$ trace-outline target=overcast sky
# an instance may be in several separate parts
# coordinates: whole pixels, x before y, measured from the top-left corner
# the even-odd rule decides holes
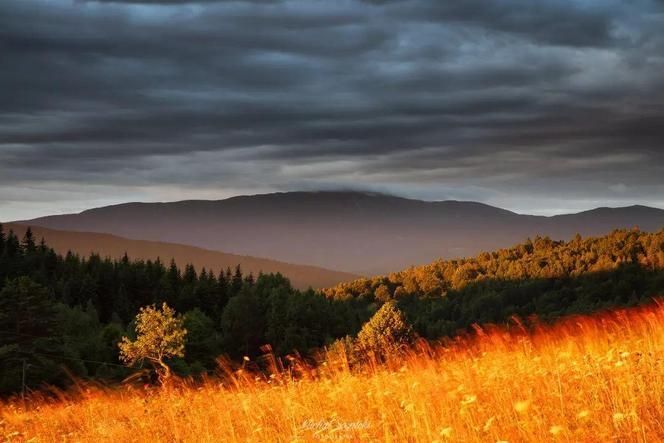
[[[0,0],[0,220],[20,219],[128,201],[166,201],[193,198],[216,199],[241,194],[288,190],[363,189],[431,200],[459,199],[480,201],[521,212],[547,214],[638,203],[664,207],[664,0],[589,1],[482,0],[283,0],[208,1],[162,0]]]

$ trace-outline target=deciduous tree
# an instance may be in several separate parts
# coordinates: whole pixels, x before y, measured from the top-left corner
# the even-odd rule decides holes
[[[135,320],[136,339],[132,340],[124,336],[119,344],[120,352],[120,358],[125,364],[134,365],[145,360],[149,361],[157,372],[162,383],[170,377],[170,369],[165,360],[174,357],[184,357],[185,339],[187,331],[184,327],[182,319],[164,302],[160,310],[153,305],[141,308]]]

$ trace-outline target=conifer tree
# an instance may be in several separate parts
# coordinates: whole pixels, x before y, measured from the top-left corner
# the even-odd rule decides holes
[[[59,337],[54,336],[54,329],[56,325],[56,306],[48,294],[47,289],[24,276],[16,279],[8,280],[0,293],[0,332],[0,362],[11,361],[21,361],[32,366],[26,381],[28,385],[37,385],[45,381],[54,381],[60,374],[57,365],[50,356],[59,352]],[[19,387],[22,382],[20,368],[14,368],[0,374],[0,392],[7,392]]]
[[[28,227],[25,232],[24,236],[21,243],[22,250],[26,252],[24,253],[31,254],[36,251],[36,245],[33,233],[30,227]]]
[[[238,264],[235,269],[235,271],[232,277],[231,284],[231,295],[234,296],[238,294],[242,288],[243,284],[243,276],[240,265]]]
[[[0,223],[0,256],[2,256],[3,252],[4,252],[6,239],[5,240],[5,235],[2,223]]]
[[[20,244],[14,232],[10,229],[7,236],[5,243],[5,252],[7,256],[12,257],[19,255],[20,251]]]

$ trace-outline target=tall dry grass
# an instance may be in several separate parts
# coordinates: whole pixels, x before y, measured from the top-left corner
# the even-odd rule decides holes
[[[442,442],[447,441],[491,442],[500,441],[664,441],[664,306],[657,306],[572,319],[525,334],[516,326],[510,330],[480,330],[477,336],[434,347],[421,346],[402,361],[369,368],[361,373],[351,373],[330,362],[314,371],[303,371],[297,379],[281,374],[257,378],[247,373],[236,373],[222,385],[212,379],[200,386],[177,386],[149,390],[127,387],[110,390],[84,388],[52,401],[34,398],[25,405],[18,401],[2,404],[0,414],[0,439],[11,441],[196,441],[223,442],[378,441]]]

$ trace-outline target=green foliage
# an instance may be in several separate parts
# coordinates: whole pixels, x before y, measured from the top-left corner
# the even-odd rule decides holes
[[[153,305],[141,308],[136,318],[135,325],[136,339],[132,340],[124,336],[119,344],[120,354],[120,359],[128,365],[133,365],[147,360],[154,366],[161,379],[167,379],[170,374],[170,369],[164,360],[174,357],[184,357],[185,339],[187,332],[183,325],[183,320],[176,315],[175,311],[164,302],[160,310]]]
[[[223,312],[221,319],[221,327],[223,335],[223,339],[225,347],[232,356],[238,358],[251,355],[262,344],[261,339],[264,333],[265,325],[264,304],[251,289],[246,289],[238,295],[231,298]]]
[[[489,280],[510,281],[514,282],[547,279],[574,278],[583,275],[612,271],[629,264],[633,264],[649,270],[664,270],[664,253],[662,249],[664,242],[664,231],[652,234],[634,230],[618,230],[604,237],[583,239],[579,236],[568,242],[539,237],[511,248],[480,254],[476,257],[454,260],[440,260],[427,265],[411,268],[385,276],[359,279],[323,291],[328,297],[341,299],[367,297],[375,299],[394,298],[408,294],[421,298],[427,296],[444,296],[449,293],[462,291],[466,286],[480,284]]]
[[[62,354],[69,371],[79,377],[96,376],[100,364],[91,362],[101,362],[108,361],[113,357],[113,353],[109,346],[103,341],[102,329],[93,307],[83,308],[77,306],[72,308],[63,304],[58,304],[56,310],[56,324],[54,332],[55,336],[61,337],[63,345]]]
[[[358,280],[342,284],[324,291],[328,297],[341,300],[364,299],[371,301],[386,299],[385,288],[392,294],[388,297],[397,301],[418,334],[429,339],[453,335],[468,328],[474,323],[501,323],[515,315],[524,318],[535,315],[545,320],[551,320],[564,315],[593,312],[601,309],[638,304],[664,294],[664,231],[650,234],[636,230],[619,230],[603,237],[582,239],[579,235],[568,242],[539,238],[514,247],[480,254],[476,257],[457,260],[443,260],[384,276]]]
[[[7,392],[18,386],[23,386],[23,369],[29,367],[26,378],[27,387],[33,387],[43,382],[54,382],[61,374],[56,362],[49,356],[62,350],[61,338],[53,335],[56,322],[56,306],[45,288],[25,276],[16,279],[8,280],[0,292],[0,362],[2,362],[2,370],[0,374],[0,392]]]
[[[388,348],[401,341],[392,337],[397,324],[410,324],[417,335],[432,339],[468,330],[473,323],[502,323],[515,315],[525,319],[534,314],[547,321],[573,313],[587,313],[606,308],[635,305],[664,294],[664,231],[650,234],[634,230],[619,230],[601,238],[575,238],[566,243],[538,237],[520,245],[459,260],[441,260],[384,276],[357,280],[319,291],[295,291],[286,278],[280,275],[245,276],[239,267],[213,272],[154,261],[109,260],[94,254],[84,259],[73,254],[61,256],[29,234],[22,239],[0,227],[0,392],[5,393],[22,389],[22,368],[27,366],[26,383],[28,390],[49,382],[64,386],[71,375],[82,378],[121,380],[129,372],[119,364],[119,342],[141,307],[166,304],[185,315],[180,319],[188,333],[183,342],[185,356],[163,360],[179,374],[195,374],[215,369],[215,358],[224,353],[236,358],[260,356],[262,346],[269,343],[279,356],[297,351],[303,355],[324,347],[340,361],[352,366],[367,355],[366,349]]]
[[[206,367],[213,367],[215,358],[222,353],[221,340],[220,335],[215,328],[214,321],[198,308],[196,308],[184,314],[183,319],[183,325],[187,332],[186,339],[185,349],[184,353],[186,362],[191,366],[196,368],[193,372],[197,373],[204,371]]]

